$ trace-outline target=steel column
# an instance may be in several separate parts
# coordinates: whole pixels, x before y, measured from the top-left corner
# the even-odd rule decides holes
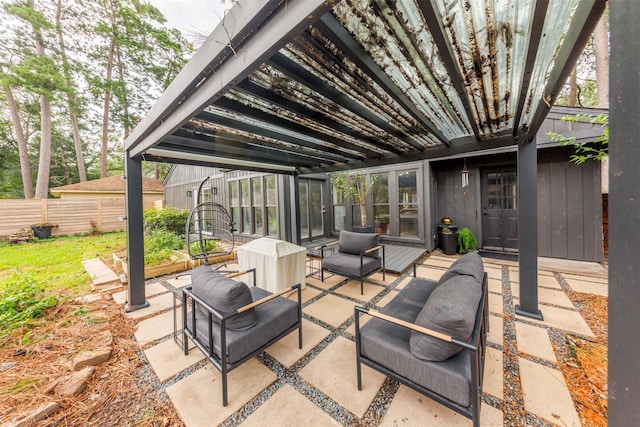
[[[609,282],[608,393],[608,422],[610,426],[623,426],[640,425],[640,366],[638,359],[640,348],[637,329],[640,321],[638,306],[640,299],[640,265],[637,245],[640,240],[640,147],[637,142],[640,131],[640,104],[638,100],[640,93],[640,50],[632,47],[635,40],[640,40],[640,27],[637,22],[640,15],[640,2],[633,0],[610,0],[610,146],[609,177],[610,181],[609,204]]]
[[[515,307],[516,314],[535,319],[542,320],[542,314],[538,308],[537,243],[537,152],[536,139],[530,142],[520,141],[518,145],[517,168],[518,224],[519,276],[520,304]]]
[[[293,184],[292,203],[293,212],[293,216],[295,223],[295,234],[293,243],[301,246],[301,219],[300,208],[299,179],[299,175],[294,175],[292,180]]]
[[[125,198],[127,242],[128,275],[127,303],[124,309],[128,312],[145,307],[149,305],[145,298],[144,255],[143,214],[142,169],[140,158],[131,158],[130,153],[125,150]]]

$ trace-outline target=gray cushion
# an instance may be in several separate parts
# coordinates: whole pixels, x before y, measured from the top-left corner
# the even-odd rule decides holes
[[[470,252],[464,255],[454,262],[451,266],[441,277],[439,281],[440,284],[457,275],[466,275],[473,276],[480,286],[483,280],[484,270],[482,259],[479,254]]]
[[[470,393],[471,375],[469,358],[471,353],[466,349],[443,362],[426,362],[418,359],[411,353],[409,345],[410,330],[376,318],[373,318],[361,327],[361,350],[363,355],[396,373],[455,402],[465,407],[470,406]],[[437,282],[414,277],[396,297],[383,308],[381,312],[410,322],[414,321],[427,300],[437,286]]]
[[[227,349],[227,363],[234,364],[266,344],[297,324],[298,320],[298,308],[297,301],[293,301],[283,297],[278,297],[256,307],[255,311],[256,325],[248,330],[228,330],[226,335]],[[208,348],[208,332],[207,317],[202,313],[196,311],[196,323],[197,327],[196,334],[200,342]],[[214,351],[217,356],[221,358],[221,351],[220,347],[221,335],[219,324],[212,323],[212,336]],[[251,287],[250,291],[253,299],[258,300],[272,294],[262,288]],[[193,332],[193,326],[191,316],[187,317],[187,328]]]
[[[338,253],[322,259],[322,268],[340,274],[353,277],[364,277],[375,271],[381,267],[381,258],[362,257],[362,270],[360,265],[361,261],[360,256],[346,253]]]
[[[482,294],[482,288],[471,275],[457,275],[438,286],[430,295],[414,322],[419,325],[463,340],[470,340],[474,327],[475,317]],[[443,361],[459,352],[461,347],[412,330],[409,344],[411,353],[419,359],[429,361]]]
[[[205,301],[209,305],[223,315],[231,313],[244,306],[253,302],[249,287],[243,282],[236,281],[228,278],[207,266],[202,266],[192,270],[192,292],[198,297]],[[254,310],[250,309],[226,321],[227,328],[233,330],[243,330],[253,327],[257,322]]]
[[[341,230],[339,240],[339,252],[358,255],[368,249],[378,246],[380,243],[380,236],[375,233],[357,233],[344,230]],[[369,257],[378,258],[378,250],[365,255]]]

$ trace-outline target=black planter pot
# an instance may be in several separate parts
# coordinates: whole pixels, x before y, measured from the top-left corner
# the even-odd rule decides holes
[[[37,227],[32,227],[33,233],[34,231],[34,236],[40,239],[46,239],[51,237],[51,231],[53,227],[51,226],[39,226]]]
[[[453,232],[445,233],[439,231],[439,245],[444,254],[451,255],[456,254],[457,244],[457,233]]]

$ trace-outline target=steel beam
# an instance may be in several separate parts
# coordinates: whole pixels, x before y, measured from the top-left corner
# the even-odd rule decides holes
[[[537,259],[538,253],[537,234],[537,148],[535,141],[523,141],[518,145],[517,166],[518,225],[519,275],[520,304],[515,307],[515,314],[539,320],[543,320],[542,314],[538,308],[538,288]]]
[[[132,156],[139,155],[172,133],[205,108],[224,95],[231,87],[244,79],[294,37],[332,7],[339,0],[306,0],[302,1],[286,2],[286,7],[279,8],[268,17],[269,25],[256,26],[250,29],[255,32],[250,39],[243,44],[242,48],[237,50],[235,55],[227,58],[216,70],[215,76],[200,82],[196,88],[185,93],[185,99],[167,115],[165,106],[175,102],[175,95],[163,95],[157,103],[161,105],[155,114],[149,114],[144,125],[139,125],[125,143],[125,149],[131,151]],[[259,12],[258,8],[243,6],[239,4],[232,11],[238,10],[239,15],[244,18],[246,14],[254,15]],[[196,69],[185,74],[183,80],[190,81],[196,76]],[[251,24],[251,19],[239,19],[241,25]],[[240,32],[245,31],[247,27],[241,27]],[[243,9],[250,12],[242,13]],[[227,37],[222,39],[229,41]]]
[[[125,311],[130,312],[149,306],[145,298],[144,250],[143,217],[142,167],[140,158],[133,158],[125,150],[125,201],[126,223],[127,258],[128,277],[127,300]]]
[[[638,326],[640,322],[640,311],[637,306],[640,299],[640,265],[637,245],[640,240],[640,146],[637,139],[640,134],[640,77],[640,51],[635,43],[640,39],[640,27],[637,22],[640,17],[640,2],[633,0],[611,0],[609,4],[610,10],[610,112],[609,177],[610,181],[609,204],[609,247],[608,354],[608,425],[613,426],[640,426],[640,376]]]
[[[524,106],[529,90],[533,69],[537,55],[548,6],[548,0],[540,0],[536,2],[533,16],[524,69],[522,79],[522,83],[515,116],[514,115],[513,135],[517,134]]]

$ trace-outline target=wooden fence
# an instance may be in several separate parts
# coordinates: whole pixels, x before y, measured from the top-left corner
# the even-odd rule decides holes
[[[33,224],[44,223],[58,224],[52,231],[52,235],[67,235],[89,232],[94,225],[100,231],[121,231],[126,229],[125,212],[125,199],[94,199],[78,200],[56,199],[24,200],[8,199],[0,199],[0,239],[5,239],[21,228],[29,229]],[[154,208],[153,202],[145,202],[144,209]]]

